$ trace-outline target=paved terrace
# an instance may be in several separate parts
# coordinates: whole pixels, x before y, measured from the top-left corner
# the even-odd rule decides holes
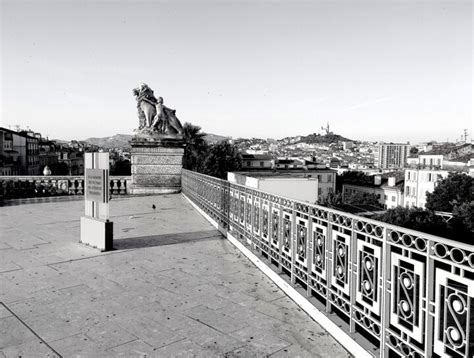
[[[78,243],[80,228],[79,220],[84,208],[83,200],[65,198],[48,202],[34,202],[0,207],[0,357],[76,356],[91,357],[126,356],[169,357],[173,356],[224,357],[348,357],[348,353],[316,323],[303,312],[211,226],[181,195],[113,198],[110,207],[114,229],[116,251],[102,253]]]

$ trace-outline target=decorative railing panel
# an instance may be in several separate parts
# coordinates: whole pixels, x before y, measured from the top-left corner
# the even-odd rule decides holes
[[[305,288],[308,296],[316,299],[314,304],[355,338],[373,346],[372,353],[385,357],[474,357],[474,246],[391,225],[323,207],[285,198],[183,169],[182,185],[183,193],[225,229],[273,267],[287,275],[290,282]]]
[[[84,195],[84,176],[0,176],[0,199],[12,199],[64,195]],[[119,176],[110,176],[110,195],[122,195],[127,194],[127,190],[128,186],[131,181],[131,177]]]

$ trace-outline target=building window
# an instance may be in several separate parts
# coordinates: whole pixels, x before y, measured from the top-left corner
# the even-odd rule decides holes
[[[327,178],[327,182],[331,182],[332,180],[332,175],[328,175]]]
[[[251,166],[251,162],[249,161],[247,161],[247,166]]]
[[[322,188],[318,188],[318,195],[321,195],[322,193]]]
[[[384,200],[387,200],[387,195],[384,195]]]
[[[264,162],[262,160],[260,163],[260,167],[263,167],[264,166]]]
[[[322,180],[322,176],[318,174],[317,177],[318,181],[321,181]]]
[[[392,202],[395,202],[396,201],[396,197],[394,196],[392,196]]]

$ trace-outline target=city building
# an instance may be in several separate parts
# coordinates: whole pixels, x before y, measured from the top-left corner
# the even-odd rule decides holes
[[[267,154],[250,154],[242,154],[242,170],[263,169],[269,169],[273,167],[274,163],[272,156]]]
[[[41,137],[39,133],[35,133],[31,131],[21,131],[17,132],[4,128],[0,128],[1,145],[0,146],[1,165],[0,166],[2,175],[40,175],[39,145],[39,141]]]
[[[0,175],[5,176],[25,174],[26,170],[26,139],[20,136],[15,132],[4,128],[0,128]]]
[[[376,167],[383,169],[399,169],[404,168],[410,149],[410,144],[379,143],[374,152],[374,159]]]
[[[335,192],[336,178],[336,172],[330,169],[305,169],[303,170],[259,171],[251,172],[228,172],[228,178],[229,182],[240,184],[264,191],[294,199],[307,202],[314,203],[322,201],[330,193]]]
[[[283,158],[279,158],[275,160],[274,164],[274,168],[277,169],[296,169],[299,167],[301,168],[303,164],[300,160],[296,159]]]
[[[51,169],[51,168],[56,166],[58,162],[58,156],[56,152],[56,142],[46,139],[41,138],[39,142],[39,157],[40,173],[43,173],[44,168],[47,166]],[[55,174],[53,170],[53,175]]]
[[[373,175],[373,182],[362,182],[364,181],[349,183],[343,183],[342,188],[343,202],[350,195],[355,193],[370,194],[374,194],[378,200],[379,204],[385,208],[383,209],[389,209],[404,205],[404,180],[402,172],[398,173],[388,173],[381,175]]]
[[[439,147],[427,153],[420,154],[417,158],[409,158],[405,172],[405,207],[416,207],[425,208],[426,202],[426,194],[433,192],[438,182],[442,180],[448,176],[449,172],[463,172],[474,176],[471,163],[472,147],[469,143],[458,147],[444,145],[443,147]],[[454,152],[458,157],[454,156]],[[445,156],[449,156],[450,160]]]
[[[39,149],[39,138],[35,136],[26,135],[27,153],[27,175],[40,175]]]
[[[344,151],[349,150],[353,148],[354,148],[354,143],[350,141],[344,141],[343,140],[342,145]]]
[[[427,168],[407,168],[405,171],[405,196],[404,205],[407,207],[414,207],[425,208],[426,200],[426,194],[433,192],[434,189],[439,181],[447,177],[449,173],[448,171],[439,169],[426,167]]]
[[[443,167],[443,155],[439,154],[420,154],[418,157],[418,165],[422,168],[433,168],[442,169]]]
[[[329,162],[329,167],[335,169],[340,167],[342,163],[341,159],[336,157],[332,157]]]
[[[58,163],[65,163],[68,167],[69,172],[68,175],[84,175],[84,160],[83,153],[78,151],[73,150],[69,148],[62,148],[57,152],[58,156]]]

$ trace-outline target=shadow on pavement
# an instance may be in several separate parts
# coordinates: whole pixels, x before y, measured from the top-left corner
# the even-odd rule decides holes
[[[73,195],[69,196],[62,196],[40,197],[25,198],[13,199],[0,199],[0,207],[10,206],[14,206],[28,204],[40,204],[45,203],[66,202],[84,200],[84,197],[81,195]]]
[[[207,230],[203,231],[187,232],[168,234],[134,237],[114,240],[113,245],[114,250],[122,250],[169,245],[206,240],[212,240],[224,239],[220,232],[217,230]]]

